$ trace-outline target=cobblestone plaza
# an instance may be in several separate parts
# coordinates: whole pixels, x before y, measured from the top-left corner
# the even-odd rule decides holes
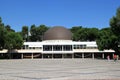
[[[13,60],[0,60],[0,80],[84,80],[82,79],[89,80],[108,80],[120,80],[120,61],[118,61],[114,62],[113,60],[109,61],[105,60],[91,59],[21,59],[15,60],[11,59]]]

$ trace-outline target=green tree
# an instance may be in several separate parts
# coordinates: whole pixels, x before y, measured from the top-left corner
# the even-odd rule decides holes
[[[8,32],[5,37],[5,48],[9,50],[16,49],[20,49],[21,48],[23,44],[23,40],[20,34],[13,32]]]
[[[44,25],[41,25],[37,27],[36,25],[32,25],[30,31],[31,35],[30,40],[33,41],[42,41],[42,39],[45,31],[46,32],[48,29],[48,27]]]
[[[115,49],[116,48],[116,44],[117,36],[114,35],[110,28],[104,28],[99,31],[99,36],[97,40],[98,49],[100,50],[109,49]]]
[[[88,31],[87,35],[89,35],[87,37],[89,38],[86,40],[92,41],[96,41],[96,38],[97,40],[99,30],[96,28],[89,28]]]
[[[117,11],[116,16],[113,16],[110,20],[110,28],[102,29],[99,34],[99,36],[97,40],[98,48],[101,50],[108,49],[112,49],[116,52],[115,53],[120,55],[120,8],[118,8]]]
[[[98,35],[98,31],[100,31],[96,28],[84,28],[80,27],[78,28],[74,27],[76,28],[71,29],[73,33],[73,40],[77,41],[81,40],[79,41],[95,41]]]
[[[79,36],[78,31],[83,27],[81,26],[75,26],[70,29],[72,33],[72,38],[74,41],[78,41],[79,40]]]
[[[116,51],[117,55],[120,51],[120,7],[117,9],[116,16],[113,16],[110,20],[110,27],[113,33],[116,37],[117,38],[115,42],[113,43],[115,43],[113,49]]]
[[[118,8],[117,11],[116,16],[113,16],[110,20],[110,26],[113,33],[119,37],[120,35],[120,8]]]
[[[31,25],[30,32],[31,33],[30,40],[33,41],[37,41],[37,36],[36,38],[37,33],[37,29],[36,25],[32,24],[34,25]]]
[[[5,27],[4,29],[4,24],[2,22],[2,18],[0,16],[0,49],[1,51],[4,47],[4,43],[6,42],[4,42],[6,31]]]
[[[78,33],[78,39],[81,41],[87,41],[88,35],[88,29],[86,28],[82,28],[78,30],[80,31],[76,32]]]
[[[6,30],[10,32],[10,31],[15,32],[15,30],[11,29],[11,26],[9,25],[7,25],[5,26]]]
[[[74,26],[70,29],[72,33],[74,33],[78,31],[78,30],[82,28],[82,26]]]
[[[39,27],[38,25],[37,31],[38,35],[37,33],[37,39],[38,41],[42,41],[43,39],[44,32],[45,33],[48,29],[48,27],[44,25],[40,25]]]
[[[21,48],[23,44],[23,40],[20,34],[15,32],[15,30],[11,29],[12,28],[8,25],[4,26],[3,22],[2,24],[2,20],[0,17],[0,49],[8,49],[8,51],[12,49],[20,49]]]
[[[23,26],[22,29],[22,36],[24,41],[28,41],[28,26]]]

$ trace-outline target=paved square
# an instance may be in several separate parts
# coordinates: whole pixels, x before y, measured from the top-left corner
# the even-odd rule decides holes
[[[111,80],[120,80],[120,61],[114,62],[113,60],[109,61],[105,60],[81,59],[32,59],[24,59],[22,60],[0,60],[0,80],[84,80],[82,79],[89,80],[98,80],[102,79]]]

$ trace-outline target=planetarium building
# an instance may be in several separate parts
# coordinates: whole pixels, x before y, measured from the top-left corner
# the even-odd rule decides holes
[[[91,58],[93,59],[98,58],[102,59],[101,58],[105,59],[108,54],[109,54],[112,59],[114,52],[113,50],[109,50],[99,51],[97,47],[97,45],[95,41],[89,42],[90,41],[84,42],[79,41],[75,42],[77,41],[72,41],[72,34],[69,30],[65,28],[60,26],[55,26],[57,27],[53,27],[49,29],[49,30],[45,32],[43,37],[43,41],[39,42],[24,42],[24,46],[19,50],[15,50],[11,51],[11,58],[16,59],[14,58],[21,59],[37,59],[35,58],[40,59],[62,59],[66,58],[64,59],[71,58],[71,59],[78,58]],[[7,54],[7,50],[2,50],[4,51],[0,51],[0,52],[3,56],[6,52]]]

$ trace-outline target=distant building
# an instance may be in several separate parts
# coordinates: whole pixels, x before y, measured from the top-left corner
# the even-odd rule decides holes
[[[112,59],[112,56],[114,52],[113,50],[109,50],[99,51],[97,45],[95,41],[89,42],[90,41],[85,42],[77,41],[72,41],[72,34],[69,30],[65,28],[60,26],[56,26],[56,27],[51,28],[47,31],[45,32],[43,37],[43,41],[39,42],[24,42],[24,47],[23,45],[22,49],[18,50],[13,50],[9,53],[11,53],[11,58],[16,59],[23,59],[30,58],[32,59],[37,58],[41,59],[45,58],[50,59],[58,58],[62,59],[63,58],[94,58],[92,59],[97,58],[107,58],[108,53]],[[1,56],[7,54],[7,50],[3,50],[1,51],[0,52]]]

